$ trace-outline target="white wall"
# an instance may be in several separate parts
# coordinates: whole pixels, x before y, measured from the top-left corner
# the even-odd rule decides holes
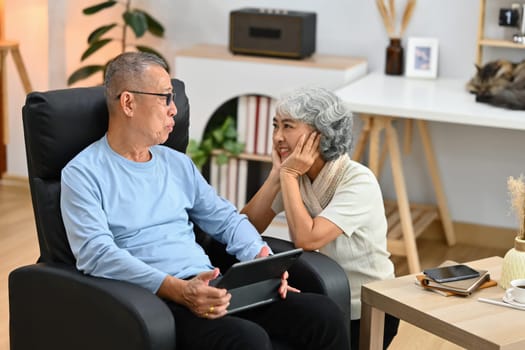
[[[5,39],[18,41],[20,45],[20,51],[33,89],[43,90],[48,88],[49,77],[48,72],[48,31],[47,0],[33,0],[23,1],[7,0],[5,4]],[[12,57],[10,53],[6,58],[6,84],[8,121],[7,174],[26,176],[27,172],[25,150],[23,139],[21,109],[25,100],[25,92]]]
[[[135,6],[146,9],[166,26],[166,40],[148,39],[171,63],[176,50],[198,43],[227,44],[229,11],[243,7],[274,7],[317,12],[317,53],[366,57],[371,71],[383,71],[385,50],[388,40],[373,0],[232,0],[228,1],[206,0],[158,0],[153,1],[134,1]],[[525,168],[525,154],[522,150],[523,132],[431,122],[430,128],[453,220],[505,227],[516,227],[514,219],[510,214],[505,180],[509,175],[518,176]],[[36,89],[65,87],[68,74],[80,66],[79,58],[85,48],[85,38],[96,26],[110,22],[109,15],[82,16],[80,9],[100,1],[54,0],[49,2],[49,52],[35,52],[47,39],[45,26],[37,26],[38,32],[31,32],[34,22],[22,24],[24,16],[20,14],[17,21],[8,19],[7,33],[17,34],[16,39],[21,41],[25,60],[30,66],[30,75]],[[412,36],[437,37],[440,43],[439,76],[467,79],[474,73],[474,68],[479,4],[479,0],[419,0],[405,37]],[[18,88],[9,89],[11,103],[10,118],[12,137],[8,146],[8,174],[26,175],[19,109],[23,102],[23,92]],[[433,202],[434,198],[426,171],[419,140],[416,136],[413,153],[404,159],[410,199],[421,202]],[[510,4],[513,0],[502,0],[497,2],[490,1],[488,31],[494,35],[509,34],[509,30],[497,27],[497,8]],[[525,51],[488,49],[486,58],[507,57],[517,61],[525,56]],[[27,0],[22,2],[7,0],[7,8],[24,8],[31,4],[48,3],[42,0]],[[393,196],[393,187],[387,170],[381,180],[387,198]],[[95,56],[101,63],[111,57]],[[210,77],[210,84],[221,85]],[[49,56],[49,70],[45,68]],[[398,4],[404,4],[404,0],[397,0]],[[10,84],[14,84],[10,73]],[[95,83],[91,81],[79,85]]]

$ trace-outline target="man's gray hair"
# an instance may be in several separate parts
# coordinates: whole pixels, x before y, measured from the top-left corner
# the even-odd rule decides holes
[[[143,52],[126,52],[117,56],[110,62],[106,68],[105,75],[104,84],[108,101],[116,99],[119,94],[126,89],[140,89],[143,84],[143,72],[150,66],[155,65],[163,67],[168,72],[168,68],[164,60],[158,56],[151,53]]]

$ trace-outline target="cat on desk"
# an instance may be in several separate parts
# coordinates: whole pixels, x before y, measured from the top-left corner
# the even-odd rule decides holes
[[[525,59],[519,63],[515,63],[501,59],[489,62],[482,66],[476,66],[477,71],[475,75],[467,84],[467,90],[476,95],[476,101],[510,109],[519,110],[525,110]]]

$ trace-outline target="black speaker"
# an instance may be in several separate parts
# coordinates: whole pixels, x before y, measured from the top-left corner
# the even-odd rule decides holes
[[[312,12],[306,12],[257,8],[244,8],[230,12],[230,39],[229,48],[232,53],[270,56],[301,59],[310,56],[315,52],[316,34],[316,14]]]

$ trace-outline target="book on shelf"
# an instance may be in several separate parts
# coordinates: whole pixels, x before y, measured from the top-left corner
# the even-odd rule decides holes
[[[238,97],[237,114],[237,141],[245,144],[245,148],[244,152],[248,154],[263,155],[271,154],[272,148],[273,118],[276,100],[268,96],[254,95],[247,95]]]
[[[273,146],[273,119],[275,115],[275,108],[277,100],[273,98],[269,97],[268,96],[268,101],[269,105],[268,110],[268,116],[267,135],[266,150],[266,154],[270,155],[272,154]]]
[[[497,285],[497,282],[491,279],[490,275],[487,270],[484,270],[474,269],[479,272],[479,276],[471,278],[448,282],[437,282],[431,278],[424,274],[420,274],[416,275],[416,283],[422,288],[438,292],[440,294],[447,296],[457,295],[464,296],[471,295],[475,290],[491,287]],[[440,266],[454,265],[458,263],[451,261],[447,261]]]
[[[246,100],[245,125],[246,125],[245,134],[245,142],[246,144],[245,149],[245,153],[252,154],[256,153],[256,146],[257,142],[256,137],[257,124],[256,115],[258,113],[258,109],[257,96],[249,95],[251,96],[245,96]]]

